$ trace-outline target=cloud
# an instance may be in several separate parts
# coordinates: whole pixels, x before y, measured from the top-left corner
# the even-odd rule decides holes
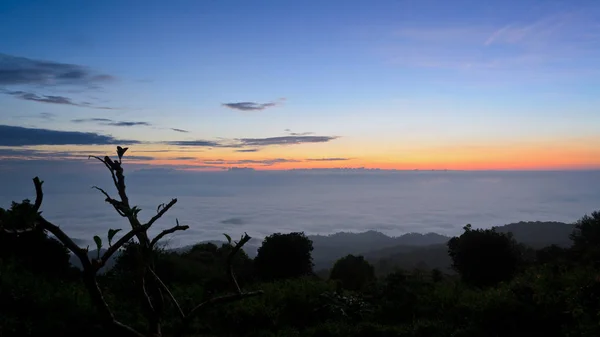
[[[220,159],[203,161],[204,164],[211,165],[254,165],[271,166],[275,164],[284,163],[290,163],[301,162],[301,160],[281,158],[273,158],[275,159],[251,160],[226,160]]]
[[[12,116],[13,118],[24,119],[42,119],[48,121],[50,120],[54,120],[56,116],[56,114],[47,112],[43,112],[38,114],[32,115],[26,115]]]
[[[71,120],[71,122],[76,123],[95,122],[99,122],[108,123],[113,122],[113,120],[104,118],[89,118],[87,119],[75,119]]]
[[[14,158],[31,160],[42,159],[53,159],[57,160],[70,159],[78,159],[87,158],[91,155],[96,155],[101,156],[105,155],[106,152],[89,150],[58,151],[48,150],[42,150],[17,147],[19,148],[0,148],[0,159],[5,160],[9,158]]]
[[[102,125],[130,127],[135,126],[151,126],[152,124],[148,122],[138,121],[115,121],[111,119],[101,118],[90,118],[86,119],[74,119],[70,122],[77,123],[81,123],[94,122]]]
[[[170,130],[182,133],[189,133],[189,131],[182,129],[174,128],[170,128]]]
[[[182,146],[186,146],[205,147],[219,147],[222,145],[221,144],[215,141],[201,140],[193,140],[189,141],[170,141],[162,142],[167,145]]]
[[[519,24],[513,23],[506,25],[495,31],[488,37],[484,43],[485,46],[496,44],[527,44],[545,42],[555,38],[559,38],[564,34],[568,32],[569,26],[567,26],[572,18],[568,15],[560,15],[547,17],[528,24]]]
[[[342,158],[335,157],[331,158],[311,158],[304,160],[307,161],[317,162],[332,161],[346,161],[351,159],[349,158]]]
[[[73,103],[69,98],[62,96],[49,96],[47,95],[39,96],[36,94],[27,92],[19,91],[7,91],[6,94],[25,100],[46,103],[72,105],[77,106],[78,104]]]
[[[127,160],[133,160],[148,161],[155,160],[156,158],[148,156],[140,156],[132,155],[129,155],[125,156]]]
[[[246,223],[245,222],[242,218],[228,218],[230,219],[226,219],[219,222],[222,224],[238,225],[242,225]]]
[[[0,146],[24,146],[47,145],[103,145],[126,144],[136,144],[140,141],[128,140],[120,140],[108,135],[102,135],[97,133],[70,131],[63,131],[35,128],[29,128],[4,125],[0,125]]]
[[[11,158],[34,159],[52,158],[57,159],[64,159],[74,157],[84,157],[80,154],[62,151],[57,151],[53,152],[49,151],[43,151],[31,149],[13,148],[0,148],[0,158],[4,159]]]
[[[0,53],[0,85],[89,85],[109,81],[115,79],[111,75],[95,73],[85,67],[78,65],[38,60],[34,60]]]
[[[195,160],[198,158],[194,157],[175,157],[170,159],[177,160]]]
[[[22,91],[2,91],[6,94],[23,100],[44,103],[55,104],[68,105],[82,107],[93,108],[95,109],[110,110],[114,108],[99,106],[94,106],[87,102],[78,103],[74,102],[69,98],[64,96],[48,95],[38,95],[34,93]]]
[[[243,111],[254,111],[263,110],[270,107],[273,107],[279,104],[278,102],[261,103],[251,102],[238,102],[234,103],[223,103],[222,105],[231,109],[233,109]]]
[[[296,145],[306,143],[321,143],[330,141],[339,138],[335,136],[283,136],[281,137],[255,138],[244,138],[231,140],[221,139],[217,141],[207,140],[172,141],[166,141],[161,143],[168,145],[181,146],[210,147],[231,148],[243,148],[235,152],[255,152],[259,151],[255,147],[273,146],[280,145]],[[252,149],[242,149],[245,147],[253,147]]]
[[[339,138],[334,136],[283,136],[281,137],[257,138],[243,138],[238,140],[245,146],[258,146],[281,145],[290,145],[308,143],[321,143],[330,141]]]
[[[546,78],[569,73],[592,75],[589,68],[600,69],[593,61],[600,57],[600,52],[595,46],[600,40],[598,34],[590,33],[597,30],[597,23],[592,14],[581,11],[577,14],[569,13],[550,13],[535,20],[515,22],[505,22],[499,25],[486,24],[480,25],[406,26],[395,32],[393,41],[383,50],[393,63],[414,67],[458,69],[473,73],[477,71],[486,76],[493,72],[499,76],[504,76],[511,81],[515,81],[515,75],[525,79],[540,78],[531,76],[532,72],[542,75]]]
[[[55,118],[56,116],[56,114],[45,112],[43,112],[39,114],[39,118],[47,120],[51,120]]]
[[[109,123],[106,125],[117,126],[129,126],[127,127],[134,126],[150,126],[151,124],[147,122],[143,122],[139,121],[137,122],[125,121],[121,121],[119,122],[115,122]]]
[[[313,132],[292,132],[292,130],[290,129],[286,129],[284,130],[288,135],[293,136],[303,136],[312,135],[315,133]]]

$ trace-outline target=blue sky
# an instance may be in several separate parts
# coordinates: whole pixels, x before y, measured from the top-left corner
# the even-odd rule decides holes
[[[205,146],[189,146],[198,164],[216,159],[272,160],[283,157],[297,159],[317,157],[348,159],[347,165],[391,168],[439,166],[462,168],[600,167],[600,110],[600,4],[596,1],[161,1],[2,1],[0,5],[0,71],[17,67],[44,61],[84,68],[87,76],[75,82],[0,79],[0,124],[59,131],[80,131],[155,143],[173,141],[284,138],[265,142],[254,152],[237,152],[231,148],[217,149],[207,156]],[[277,168],[301,165],[290,160],[289,165],[269,165]],[[72,146],[94,146],[75,142]],[[558,153],[565,159],[551,158]]]

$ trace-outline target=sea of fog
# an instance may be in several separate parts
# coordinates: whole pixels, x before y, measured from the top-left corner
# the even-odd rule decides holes
[[[350,173],[254,172],[193,173],[176,171],[138,171],[127,175],[128,189],[132,203],[142,208],[141,217],[144,221],[155,214],[157,205],[176,197],[179,203],[153,227],[154,232],[173,226],[177,217],[181,224],[190,225],[190,230],[171,237],[169,244],[174,247],[191,244],[204,240],[222,239],[222,232],[237,237],[245,232],[254,237],[261,238],[274,232],[304,231],[308,234],[326,234],[344,231],[376,230],[394,236],[409,232],[435,232],[448,235],[458,234],[465,224],[469,223],[476,227],[488,227],[521,221],[559,221],[572,222],[584,215],[600,209],[600,172],[395,172],[391,173],[355,172]],[[82,240],[91,240],[93,235],[104,235],[109,228],[127,228],[127,223],[104,200],[104,196],[89,187],[97,184],[116,196],[107,173],[100,175],[54,175],[45,178],[45,197],[42,209],[46,218],[56,224],[73,237]],[[31,179],[3,176],[0,191],[0,207],[7,207],[11,201],[35,197]]]

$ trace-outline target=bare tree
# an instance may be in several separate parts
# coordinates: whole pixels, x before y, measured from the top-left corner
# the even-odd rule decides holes
[[[165,297],[173,303],[181,320],[181,329],[174,334],[180,336],[185,333],[190,322],[202,311],[214,305],[235,301],[245,298],[260,295],[263,291],[243,292],[237,282],[232,266],[232,259],[251,238],[245,233],[237,243],[227,237],[233,248],[230,252],[226,261],[228,274],[233,290],[231,294],[211,298],[186,311],[179,304],[177,300],[155,271],[152,256],[158,242],[167,235],[189,229],[188,225],[180,225],[177,219],[174,227],[164,230],[153,238],[149,238],[148,231],[178,200],[173,198],[169,203],[159,205],[156,214],[148,221],[143,223],[138,219],[139,207],[131,206],[127,194],[122,159],[128,148],[117,146],[118,159],[114,160],[107,156],[103,158],[91,156],[104,164],[110,172],[115,187],[118,193],[118,199],[111,197],[103,188],[93,187],[103,194],[106,202],[113,206],[117,213],[128,220],[131,229],[113,244],[112,239],[119,230],[109,229],[108,234],[109,248],[100,255],[102,240],[97,236],[93,237],[98,247],[98,257],[90,258],[87,248],[81,248],[61,229],[43,217],[39,211],[43,198],[42,182],[37,176],[33,180],[36,192],[34,209],[37,214],[36,219],[29,228],[18,230],[7,228],[0,222],[0,228],[6,232],[16,234],[25,231],[40,228],[51,233],[81,261],[83,281],[95,306],[99,311],[103,319],[120,335],[141,337],[146,336],[158,337],[162,335],[161,323],[165,313]],[[139,292],[143,299],[147,322],[147,331],[143,333],[120,321],[116,318],[105,299],[97,280],[97,273],[115,253],[127,243],[137,238],[141,254],[139,269],[143,271],[135,276],[135,284],[139,286]]]

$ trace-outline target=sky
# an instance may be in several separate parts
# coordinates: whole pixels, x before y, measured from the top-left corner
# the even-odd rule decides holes
[[[26,166],[61,170],[61,163],[84,162],[88,155],[113,154],[116,144],[130,147],[127,160],[141,167],[173,168],[185,170],[219,170],[235,167],[274,170],[309,168],[451,169],[470,170],[600,170],[600,1],[462,1],[429,0],[327,1],[96,1],[4,0],[0,2],[0,170],[19,170]]]

